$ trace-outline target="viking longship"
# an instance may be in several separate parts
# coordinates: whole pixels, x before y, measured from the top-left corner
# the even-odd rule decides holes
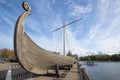
[[[24,28],[24,23],[27,16],[31,14],[31,9],[27,2],[23,2],[23,4],[22,4],[25,11],[22,15],[21,13],[21,15],[16,22],[14,33],[14,48],[15,54],[16,56],[18,61],[23,68],[32,73],[37,74],[46,74],[48,69],[51,69],[54,65],[58,64],[56,65],[63,67],[61,66],[71,65],[75,62],[77,61],[73,58],[66,56],[54,54],[53,52],[46,50],[40,47],[34,42],[31,40],[29,36],[25,33]]]

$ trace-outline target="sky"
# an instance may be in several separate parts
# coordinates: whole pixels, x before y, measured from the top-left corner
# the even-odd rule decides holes
[[[120,4],[120,0],[26,0],[29,4],[31,8],[31,15],[28,16],[25,23],[25,31],[36,44],[43,48],[47,50],[61,52],[62,55],[62,29],[52,33],[50,32],[58,28],[63,26],[64,22],[66,24],[77,19],[82,18],[84,18],[83,19],[66,27],[66,54],[69,49],[73,54],[77,54],[80,56],[90,55],[99,54],[112,54],[119,53],[120,51]],[[25,12],[23,8],[22,9],[22,4],[23,0],[0,0],[0,48],[6,48],[13,49],[13,38],[15,25],[16,21],[20,15],[24,12]]]

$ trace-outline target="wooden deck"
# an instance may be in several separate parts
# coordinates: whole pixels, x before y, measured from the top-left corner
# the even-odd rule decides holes
[[[71,68],[71,70],[59,70],[60,78],[57,78],[53,75],[52,74],[55,74],[55,72],[51,70],[49,72],[48,76],[38,76],[38,77],[30,78],[26,80],[80,80],[79,70],[77,64],[74,64],[73,67]],[[51,75],[50,75],[51,74]]]
[[[72,69],[71,67],[71,69],[68,73],[64,80],[80,80],[79,70],[77,64],[75,64],[74,64]]]

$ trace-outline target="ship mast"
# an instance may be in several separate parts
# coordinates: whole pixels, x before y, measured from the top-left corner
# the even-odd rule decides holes
[[[71,24],[83,19],[84,18],[80,18],[67,24],[63,23],[63,26],[52,31],[53,32],[57,31],[58,30],[63,28],[63,53],[65,56],[65,53],[66,51],[65,52],[66,48],[65,50],[66,46],[65,43],[66,35],[65,37],[66,28],[65,27],[69,26],[67,25],[71,25]]]
[[[65,23],[62,25],[64,26],[63,29],[63,54],[65,55],[66,50],[65,52],[66,49],[65,44],[66,35],[65,37]]]

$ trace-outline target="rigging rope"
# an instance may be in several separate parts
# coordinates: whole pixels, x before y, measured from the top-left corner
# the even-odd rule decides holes
[[[71,51],[71,49],[69,39],[67,29],[66,31],[66,41],[68,44],[68,50]]]
[[[61,48],[60,42],[62,42],[61,36],[62,38],[62,33],[61,31],[60,36],[57,42],[56,48],[57,52],[60,52],[60,46]]]

